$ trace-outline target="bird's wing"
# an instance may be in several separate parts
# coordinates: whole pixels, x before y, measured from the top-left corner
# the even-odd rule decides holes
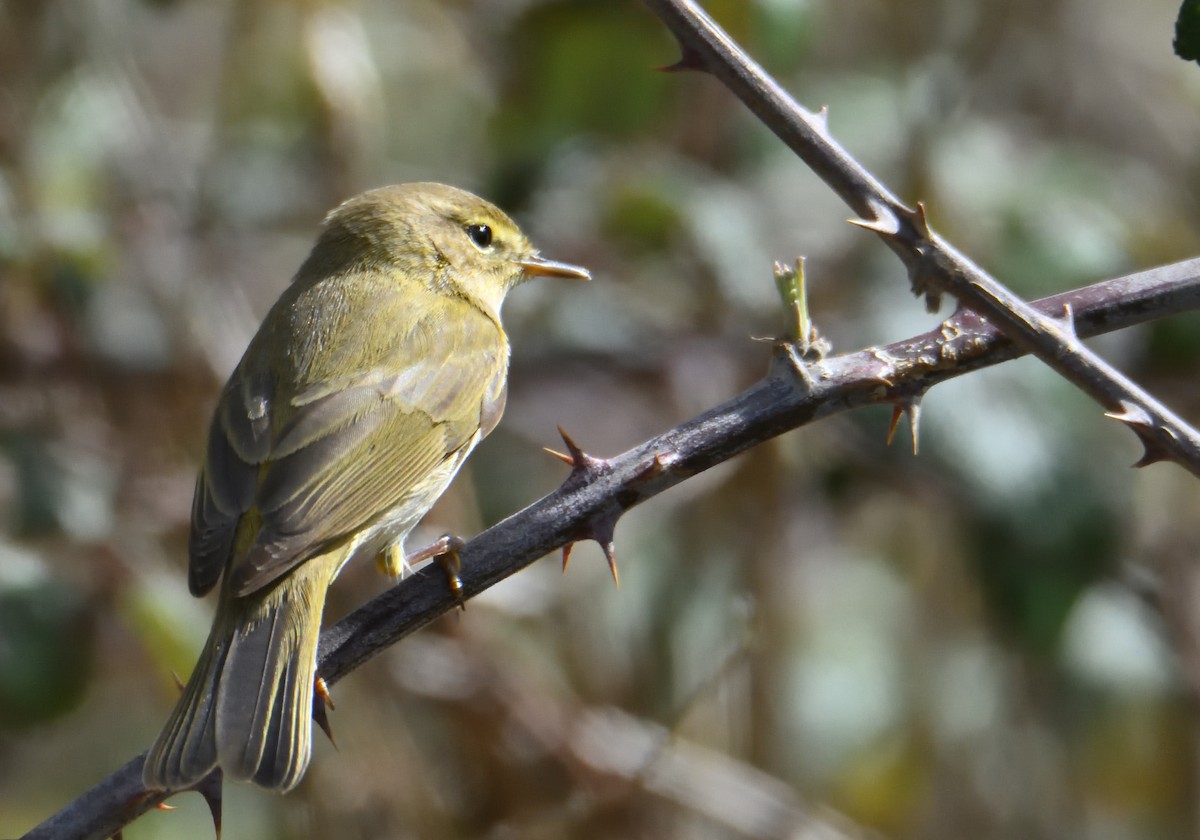
[[[222,549],[233,589],[240,596],[261,588],[330,543],[351,536],[390,510],[411,505],[411,515],[417,519],[436,500],[427,479],[445,460],[470,443],[480,429],[481,410],[503,394],[507,348],[499,328],[488,322],[477,330],[439,329],[437,324],[417,325],[380,365],[339,378],[316,382],[292,398],[288,420],[270,432],[266,455],[253,464],[255,437],[237,423],[221,424],[224,440],[213,440],[201,483],[206,489],[194,508],[193,545],[205,550],[192,555],[192,571],[209,569]],[[246,520],[241,526],[225,512],[240,509]],[[251,479],[250,503],[246,505],[247,474]]]
[[[218,581],[232,551],[239,522],[254,503],[260,465],[270,454],[270,408],[273,398],[273,383],[268,375],[243,376],[239,368],[231,377],[220,399],[210,427],[205,461],[198,477],[193,500],[189,541],[189,590],[198,597],[210,590]]]

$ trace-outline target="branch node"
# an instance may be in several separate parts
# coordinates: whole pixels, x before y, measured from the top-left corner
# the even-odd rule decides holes
[[[930,314],[935,313],[939,310],[942,300],[942,293],[933,282],[936,277],[940,276],[939,270],[935,264],[935,259],[932,252],[922,246],[917,248],[917,258],[909,263],[909,271],[910,287],[913,294],[924,298],[926,310]]]

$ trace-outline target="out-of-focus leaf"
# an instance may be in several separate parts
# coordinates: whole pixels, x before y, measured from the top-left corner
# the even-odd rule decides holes
[[[0,731],[19,729],[52,719],[69,711],[78,704],[91,676],[95,636],[92,627],[92,609],[86,595],[76,588],[55,581],[0,591]]]
[[[526,160],[543,155],[556,143],[588,134],[610,139],[630,139],[663,119],[668,102],[669,75],[655,72],[655,68],[672,62],[678,49],[649,15],[631,13],[623,3],[553,3],[537,5],[513,28],[513,43],[507,48],[513,60],[506,82],[509,107],[495,117],[494,135],[502,150]]]
[[[1183,0],[1176,22],[1176,32],[1173,45],[1176,55],[1186,60],[1200,62],[1200,0]]]

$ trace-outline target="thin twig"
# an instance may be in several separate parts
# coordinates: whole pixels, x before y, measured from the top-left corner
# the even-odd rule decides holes
[[[1040,311],[1026,303],[956,250],[930,227],[922,204],[915,209],[905,206],[830,136],[824,110],[816,114],[801,107],[692,0],[642,0],[676,36],[683,54],[673,69],[706,71],[718,79],[782,140],[860,216],[858,224],[878,234],[905,264],[915,293],[924,294],[933,309],[944,292],[993,321],[1009,337],[1089,395],[1106,410],[1106,415],[1123,423],[1136,433],[1145,450],[1139,466],[1162,460],[1172,460],[1200,477],[1200,433],[1083,345],[1072,322],[1072,310]]]
[[[608,527],[625,511],[700,472],[780,434],[820,418],[865,405],[902,402],[940,382],[1024,354],[994,327],[971,313],[960,313],[928,332],[904,341],[825,359],[802,373],[794,368],[786,346],[777,347],[768,375],[733,399],[612,459],[593,459],[594,467],[585,481],[575,473],[559,489],[475,537],[461,552],[463,594],[470,598],[570,541],[589,538],[599,526]],[[405,636],[459,605],[441,574],[415,575],[362,606],[322,633],[318,669],[330,685]],[[1046,298],[1034,304],[1044,314],[1071,307],[1081,336],[1096,335],[1200,306],[1200,258]],[[167,798],[161,793],[147,794],[140,783],[143,753],[27,834],[24,840],[102,840]]]

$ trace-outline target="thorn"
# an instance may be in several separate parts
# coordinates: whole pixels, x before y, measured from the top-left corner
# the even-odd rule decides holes
[[[565,462],[570,463],[572,467],[571,478],[585,479],[608,471],[608,462],[603,459],[596,458],[585,453],[581,448],[560,425],[557,429],[567,448],[569,459],[563,458]],[[561,458],[561,453],[554,453]]]
[[[1170,454],[1164,449],[1156,444],[1149,443],[1146,439],[1142,439],[1143,447],[1143,455],[1135,462],[1130,466],[1133,468],[1142,468],[1157,463],[1171,459]]]
[[[574,459],[569,455],[547,447],[543,447],[544,451],[567,464],[570,466],[574,466]]]
[[[620,585],[618,571],[615,558],[614,542],[610,541],[602,545],[615,586],[618,590]]]
[[[922,238],[927,240],[932,239],[933,234],[928,222],[926,206],[924,202],[919,201],[910,216],[910,220],[917,232]]]
[[[921,410],[921,395],[913,397],[907,397],[894,403],[886,438],[886,445],[891,446],[901,418],[905,416],[908,420],[912,442],[912,450],[914,455],[919,454],[919,437]]]
[[[919,438],[921,411],[921,403],[919,398],[905,405],[905,413],[908,419],[910,430],[912,445],[912,454],[916,457],[919,453]]]
[[[619,576],[615,556],[614,536],[615,526],[619,513],[605,515],[589,524],[586,538],[593,540],[600,545],[608,564],[615,585],[619,588]],[[562,549],[563,557],[563,571],[565,571],[575,543],[574,541],[564,545]]]
[[[902,406],[898,404],[893,406],[891,417],[889,423],[885,441],[885,445],[889,447],[892,445],[896,431],[898,427],[900,418],[904,415],[904,410]]]
[[[688,71],[704,71],[706,68],[700,55],[694,51],[681,44],[681,57],[673,64],[661,66],[656,68],[659,72],[668,73],[672,73]]]
[[[573,466],[577,466],[586,458],[585,454],[578,445],[563,428],[560,424],[557,429],[570,454],[570,462]]]
[[[164,811],[171,811],[176,810],[176,806],[170,805],[165,802],[160,802],[155,806],[157,810]]]
[[[619,589],[619,575],[615,555],[615,526],[617,519],[615,515],[592,524],[591,537],[601,546],[608,564],[615,586]]]
[[[664,474],[667,470],[676,466],[682,460],[680,455],[675,449],[669,449],[664,452],[656,452],[651,460],[639,469],[637,476],[631,484],[631,488],[642,485]]]
[[[873,216],[847,220],[852,224],[884,236],[896,236],[900,231],[900,225],[899,220],[891,208],[879,202],[873,200],[869,202]]]
[[[328,692],[327,686],[323,678],[318,677],[314,685],[314,694],[312,714],[313,720],[324,733],[336,751],[340,751],[334,737],[326,709],[334,709],[334,705]]]
[[[898,232],[894,225],[889,225],[884,221],[877,219],[872,220],[861,218],[859,219],[847,219],[848,223],[866,230],[883,235],[894,235]]]
[[[181,695],[185,689],[185,683],[175,671],[171,669],[171,676],[176,687]]]
[[[1136,434],[1143,446],[1143,455],[1131,466],[1139,468],[1167,460],[1173,460],[1174,456],[1160,440],[1159,435],[1165,435],[1174,439],[1174,435],[1169,429],[1159,426],[1142,406],[1122,400],[1120,404],[1120,410],[1115,412],[1106,412],[1105,416],[1123,423]]]
[[[222,782],[223,778],[222,771],[218,767],[196,785],[193,789],[202,795],[209,809],[217,840],[220,840],[222,825]]]
[[[1151,417],[1142,406],[1126,401],[1122,399],[1119,403],[1119,411],[1105,412],[1105,416],[1125,424],[1134,430],[1152,428],[1154,424]]]

